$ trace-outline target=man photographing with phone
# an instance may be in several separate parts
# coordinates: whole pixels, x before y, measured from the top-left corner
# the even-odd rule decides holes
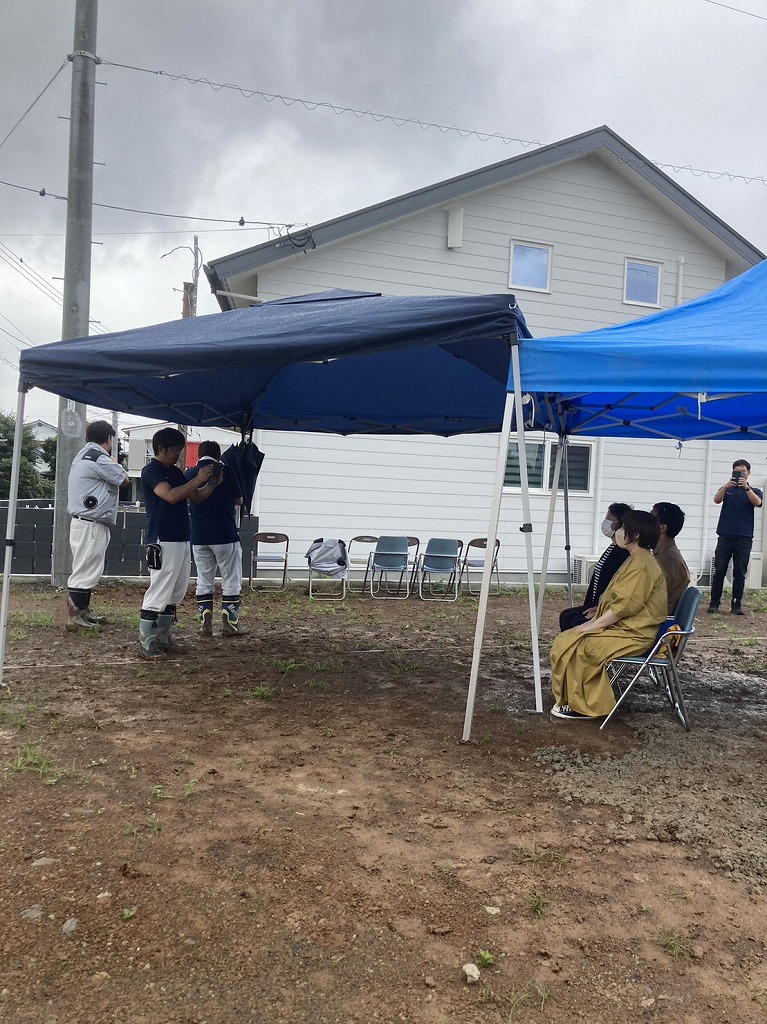
[[[748,481],[751,471],[750,463],[740,458],[733,463],[731,478],[718,489],[713,499],[715,504],[722,504],[717,528],[718,540],[714,557],[714,569],[711,587],[711,598],[708,612],[712,614],[719,611],[724,581],[730,561],[733,565],[732,614],[744,615],[741,604],[754,533],[754,509],[762,507],[763,495],[761,490],[751,487]]]

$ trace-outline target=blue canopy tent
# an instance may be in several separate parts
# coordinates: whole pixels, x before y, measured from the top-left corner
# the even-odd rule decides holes
[[[513,355],[507,390],[507,407],[515,405],[519,451],[524,452],[523,429],[550,429],[560,436],[545,551],[548,547],[563,449],[571,436],[606,436],[636,438],[767,440],[767,264],[766,260],[716,290],[686,304],[638,320],[579,335],[524,340]],[[463,738],[469,735],[479,664],[479,647],[475,644]],[[494,500],[487,544],[495,543],[500,501]],[[481,597],[477,633],[481,636],[486,605]],[[494,493],[499,495],[503,475],[500,467]],[[534,647],[537,639],[536,616],[532,616]],[[488,571],[483,579],[483,594],[490,581]],[[545,567],[541,583],[541,600],[545,582]],[[532,530],[528,519],[521,529]]]
[[[279,300],[257,306],[112,334],[53,343],[22,352],[0,623],[0,685],[2,677],[25,393],[34,386],[68,399],[143,416],[202,426],[212,425],[340,433],[453,434],[501,430],[510,361],[518,337],[530,336],[512,295],[385,297],[376,293],[339,291]]]

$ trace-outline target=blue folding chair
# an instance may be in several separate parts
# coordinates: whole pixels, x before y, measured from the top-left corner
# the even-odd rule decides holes
[[[690,728],[678,667],[688,640],[695,632],[694,620],[701,598],[701,591],[690,585],[678,600],[674,615],[661,626],[654,645],[645,655],[617,658],[607,665],[608,675],[620,694],[615,706],[599,728],[604,729],[637,681],[644,675],[649,675],[657,689],[663,686],[668,699],[686,731]],[[623,687],[623,681],[630,676],[630,681]]]
[[[370,555],[366,574],[371,598],[383,599],[408,599],[410,592],[410,575],[408,563],[408,536],[381,536]]]
[[[427,542],[426,549],[420,556],[416,571],[419,597],[423,600],[441,600],[456,601],[458,597],[460,580],[459,563],[463,545],[461,541],[455,539],[433,538]]]

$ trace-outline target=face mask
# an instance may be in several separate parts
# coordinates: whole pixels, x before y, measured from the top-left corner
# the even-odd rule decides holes
[[[614,541],[617,546],[624,549],[626,548],[627,544],[626,536],[623,527],[617,530],[614,536]]]
[[[601,531],[604,536],[611,539],[616,526],[615,522],[611,520],[606,518],[601,524]]]

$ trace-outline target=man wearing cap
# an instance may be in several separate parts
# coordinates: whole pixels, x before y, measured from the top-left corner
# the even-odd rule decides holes
[[[86,431],[86,444],[74,458],[68,478],[68,512],[71,517],[69,541],[72,554],[72,571],[67,584],[68,631],[91,630],[107,621],[105,617],[93,615],[90,610],[91,593],[103,574],[106,554],[112,528],[116,525],[119,500],[119,488],[127,479],[127,473],[110,454],[115,431],[111,424],[101,419],[88,424]]]

